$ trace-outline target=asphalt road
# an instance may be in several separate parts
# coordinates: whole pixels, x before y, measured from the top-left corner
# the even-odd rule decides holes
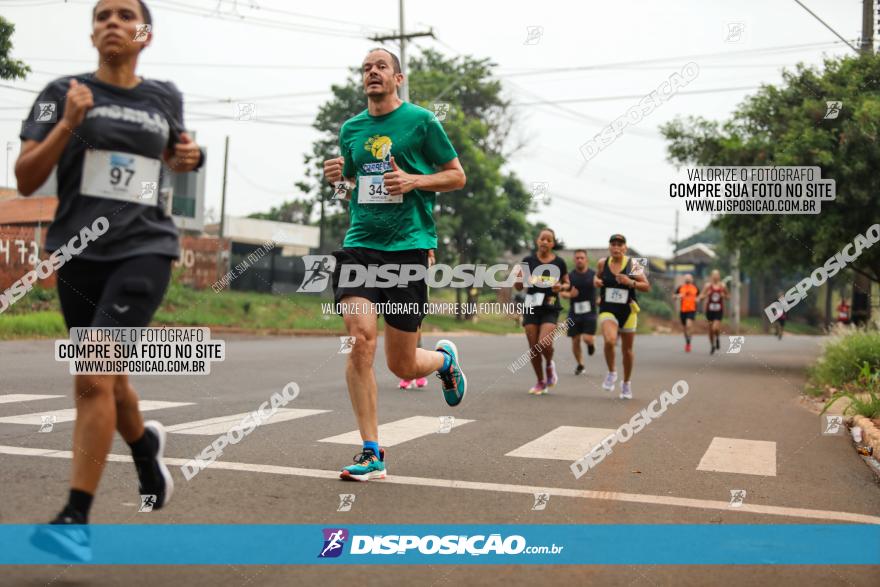
[[[598,353],[587,361],[587,374],[576,377],[567,338],[557,342],[560,383],[545,397],[526,394],[534,379],[529,364],[512,374],[507,367],[527,350],[524,336],[455,336],[470,385],[466,400],[457,409],[446,406],[435,378],[425,390],[399,391],[379,351],[380,424],[394,424],[408,438],[387,448],[389,479],[365,484],[344,483],[332,478],[360,446],[321,440],[357,430],[342,377],[345,359],[337,337],[268,338],[226,337],[228,358],[205,377],[139,377],[134,381],[142,400],[187,403],[145,413],[169,426],[249,412],[293,380],[302,391],[286,408],[323,411],[261,426],[236,445],[228,447],[219,461],[187,482],[175,466],[175,501],[161,512],[139,513],[135,471],[129,462],[109,463],[92,511],[91,523],[218,523],[295,524],[396,523],[579,524],[693,523],[704,524],[836,523],[880,519],[880,487],[844,436],[822,435],[820,418],[798,403],[807,367],[820,351],[820,338],[747,336],[740,353],[708,353],[708,342],[697,338],[692,354],[683,353],[680,336],[642,336],[636,341],[635,399],[625,402],[600,388],[605,365]],[[74,567],[6,568],[1,583],[28,585],[153,585],[417,584],[442,585],[598,584],[607,585],[753,585],[774,584],[876,585],[877,568],[764,566],[374,567]],[[3,421],[24,414],[49,415],[71,407],[68,366],[53,361],[52,341],[0,342],[0,395],[33,394],[62,396],[0,403],[0,523],[42,523],[56,514],[66,494],[70,458],[41,454],[39,449],[69,451],[72,422],[58,421],[50,433],[40,433],[38,424]],[[615,429],[680,379],[687,382],[688,394],[578,480],[569,469],[578,445],[595,429]],[[219,435],[170,433],[167,456],[190,460]],[[356,495],[351,511],[337,511],[342,493]],[[534,492],[550,493],[545,510],[534,510]],[[730,507],[731,491],[745,490],[742,506]],[[454,416],[456,426],[441,433],[442,417]],[[112,453],[127,456],[128,448],[117,438]],[[425,336],[425,345],[433,345],[439,337]]]

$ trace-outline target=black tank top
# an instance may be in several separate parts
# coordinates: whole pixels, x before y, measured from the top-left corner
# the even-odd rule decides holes
[[[610,270],[611,259],[609,256],[605,261],[603,269],[600,278],[603,284],[600,291],[600,310],[607,307],[609,309],[619,308],[637,299],[635,289],[631,287],[625,287],[617,283],[617,276]],[[625,301],[613,302],[606,300],[606,289],[623,289],[627,292]],[[624,256],[625,264],[621,271],[624,275],[631,271],[631,258]]]

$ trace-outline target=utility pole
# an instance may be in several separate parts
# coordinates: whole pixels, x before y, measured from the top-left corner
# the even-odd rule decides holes
[[[376,42],[383,42],[389,40],[394,40],[398,41],[400,49],[399,56],[401,67],[401,72],[404,76],[404,80],[400,87],[400,97],[404,102],[409,101],[406,52],[406,41],[418,37],[430,37],[434,38],[433,29],[423,32],[405,34],[404,4],[404,0],[399,0],[399,33],[391,35],[375,35],[369,38]]]
[[[733,326],[735,334],[739,334],[740,330],[741,307],[740,303],[741,299],[740,270],[740,250],[738,247],[734,252],[731,259],[732,273],[732,294]]]
[[[874,24],[873,21],[873,0],[863,0],[862,25],[861,43],[859,49],[864,54],[869,54],[873,53]]]
[[[675,282],[677,273],[677,263],[675,260],[678,254],[679,244],[679,210],[676,210],[675,215],[674,247],[673,262],[672,266],[673,280],[673,287],[675,286]]]
[[[221,199],[221,206],[219,230],[219,237],[222,239],[225,235],[225,214],[226,204],[227,182],[228,159],[229,151],[229,136],[227,135],[225,139],[225,149],[224,158],[223,177]]]
[[[6,177],[5,186],[10,188],[9,175],[9,171],[10,155],[12,151],[13,147],[13,142],[7,140],[6,149]]]

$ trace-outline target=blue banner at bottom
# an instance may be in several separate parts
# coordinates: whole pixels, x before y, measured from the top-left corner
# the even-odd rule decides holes
[[[107,565],[220,565],[387,564],[410,565],[428,564],[657,565],[880,565],[880,525],[342,525],[94,525],[88,526],[0,525],[0,565],[38,565],[68,563]]]

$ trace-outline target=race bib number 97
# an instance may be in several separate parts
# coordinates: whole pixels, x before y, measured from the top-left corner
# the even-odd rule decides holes
[[[393,196],[389,194],[384,185],[384,177],[381,175],[365,175],[359,177],[358,198],[358,204],[375,204],[402,203],[403,194]]]
[[[159,160],[128,153],[89,149],[85,155],[80,192],[85,195],[124,201],[145,205],[156,205],[158,200],[158,190],[154,187],[158,185],[161,165]]]

